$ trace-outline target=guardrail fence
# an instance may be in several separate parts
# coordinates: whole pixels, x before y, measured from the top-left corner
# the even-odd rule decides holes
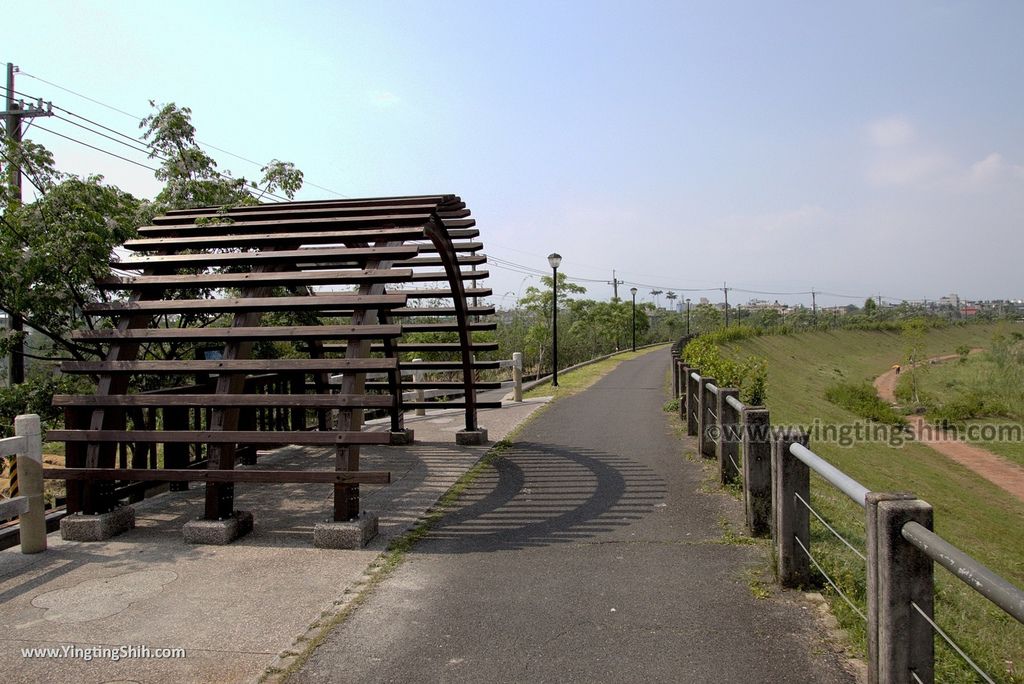
[[[15,436],[0,440],[0,458],[15,456],[19,494],[9,499],[0,500],[0,521],[19,515],[21,552],[28,554],[46,550],[46,529],[43,494],[42,447],[40,420],[39,415],[20,415],[15,418]]]
[[[938,564],[1024,625],[1024,592],[933,532],[933,506],[905,492],[873,492],[811,451],[807,433],[771,426],[768,409],[741,403],[738,389],[721,387],[685,362],[674,348],[672,377],[673,395],[679,399],[679,417],[687,425],[687,434],[697,438],[697,449],[704,457],[716,459],[722,484],[739,483],[742,488],[748,532],[755,537],[771,534],[779,583],[786,587],[798,588],[812,585],[812,566],[867,625],[869,682],[934,682],[935,637],[947,643],[983,681],[994,682],[936,622],[934,614],[934,564]],[[812,516],[865,563],[867,610],[863,612],[828,574],[812,553],[810,524]],[[863,508],[866,546],[862,551],[840,534],[811,504],[811,471]]]

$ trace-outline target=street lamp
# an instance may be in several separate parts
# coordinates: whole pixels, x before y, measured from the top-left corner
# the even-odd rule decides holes
[[[560,265],[562,257],[557,253],[553,253],[548,256],[548,262],[553,271],[553,332],[552,353],[553,363],[552,386],[557,388],[558,384],[558,363],[557,324],[557,270]]]
[[[638,291],[636,287],[632,287],[630,290],[632,297],[632,351],[636,352],[636,295]]]
[[[690,334],[690,307],[691,299],[687,297],[685,301],[686,305],[686,335],[689,336]]]

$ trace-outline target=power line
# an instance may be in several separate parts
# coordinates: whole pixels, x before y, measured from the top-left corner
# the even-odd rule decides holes
[[[51,130],[37,124],[37,128],[57,136],[111,156],[152,171],[155,173],[158,169],[117,154],[103,149],[68,136]]]
[[[96,99],[24,71],[19,71],[22,75],[36,80],[74,95],[131,118],[137,122],[144,118],[125,111]],[[261,168],[265,167],[265,164],[259,162],[217,146],[197,139],[196,143],[203,146],[223,153]],[[333,194],[341,198],[350,198],[347,195],[304,179],[304,184]],[[84,117],[77,115],[84,120],[90,121]],[[89,122],[107,128],[100,124]]]

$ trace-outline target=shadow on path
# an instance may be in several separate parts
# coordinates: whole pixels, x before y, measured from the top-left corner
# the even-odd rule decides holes
[[[585,540],[631,524],[653,510],[666,496],[667,488],[664,480],[648,467],[627,457],[583,449],[572,450],[530,442],[516,444],[477,478],[460,499],[460,506],[446,516],[431,532],[426,543],[416,550],[431,553],[458,553],[506,550]]]

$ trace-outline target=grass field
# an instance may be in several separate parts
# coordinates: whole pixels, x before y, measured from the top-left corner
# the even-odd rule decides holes
[[[991,483],[920,444],[908,443],[898,449],[881,442],[865,442],[847,448],[834,443],[813,443],[810,448],[873,491],[911,491],[935,507],[935,531],[1016,584],[1024,587],[1024,504]],[[754,353],[768,360],[768,405],[774,425],[811,425],[816,419],[825,424],[852,424],[858,417],[824,399],[825,388],[838,381],[853,382],[870,381],[904,358],[905,340],[896,333],[857,331],[832,331],[748,339],[726,346],[725,352],[738,357]],[[1024,628],[943,570],[936,566],[937,606],[937,622],[999,681],[1024,682]],[[812,547],[826,571],[864,610],[864,563],[815,521],[812,527]],[[863,510],[815,475],[812,481],[812,505],[856,546],[864,549]],[[986,346],[997,326],[970,325],[927,331],[922,343],[927,356],[954,353],[959,345]],[[945,646],[937,644],[937,681],[977,681]],[[833,610],[860,650],[864,648],[864,622],[828,589]]]

